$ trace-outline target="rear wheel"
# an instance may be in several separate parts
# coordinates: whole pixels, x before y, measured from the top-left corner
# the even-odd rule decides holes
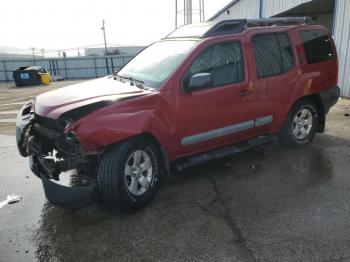
[[[112,148],[104,153],[99,166],[98,177],[98,185],[103,199],[107,202],[119,208],[129,211],[133,211],[144,207],[155,195],[157,191],[159,182],[159,161],[157,151],[152,143],[140,137],[125,142]]]
[[[282,143],[289,147],[294,147],[294,148],[303,146],[311,142],[315,135],[317,130],[318,118],[317,109],[313,102],[307,99],[303,99],[296,103],[289,115],[281,131],[280,138]]]

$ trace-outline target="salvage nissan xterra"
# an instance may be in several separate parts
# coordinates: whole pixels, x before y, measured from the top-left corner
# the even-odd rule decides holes
[[[207,160],[219,152],[233,144],[268,134],[278,135],[282,143],[290,147],[299,147],[308,144],[318,132],[324,132],[326,114],[339,98],[337,54],[333,40],[325,27],[313,24],[309,18],[274,18],[249,20],[230,20],[189,25],[181,27],[160,41],[149,46],[113,75],[44,93],[25,104],[18,114],[16,135],[18,148],[21,155],[29,158],[31,170],[42,179],[47,198],[56,205],[61,203],[58,199],[68,197],[60,188],[52,197],[52,188],[59,187],[51,180],[57,180],[62,172],[74,169],[87,171],[96,177],[98,191],[103,200],[125,210],[136,210],[145,206],[156,194],[161,174],[168,174],[170,164],[183,160],[195,162],[204,154]],[[89,194],[80,188],[82,194]]]

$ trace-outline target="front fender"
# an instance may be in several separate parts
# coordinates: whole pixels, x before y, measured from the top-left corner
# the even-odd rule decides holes
[[[65,132],[74,132],[79,141],[85,149],[87,153],[92,153],[102,151],[109,145],[118,143],[127,139],[141,134],[148,133],[152,135],[169,155],[171,157],[176,150],[176,143],[173,142],[176,135],[176,128],[174,125],[172,103],[173,99],[170,93],[155,94],[148,96],[144,96],[128,100],[123,103],[109,106],[98,110],[85,116],[71,125]]]
[[[81,120],[72,128],[78,139],[87,152],[98,151],[106,146],[119,142],[128,138],[149,131],[151,126],[153,115],[154,115],[152,110],[146,110],[132,113],[126,113],[110,114],[91,117],[88,117]]]

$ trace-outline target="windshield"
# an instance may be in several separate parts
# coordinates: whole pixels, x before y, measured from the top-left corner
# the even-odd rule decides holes
[[[183,40],[179,41],[161,41],[153,44],[144,50],[133,59],[123,68],[118,73],[119,76],[133,79],[144,82],[144,85],[150,87],[159,89],[163,83],[175,70],[184,60],[188,53],[193,49],[197,42],[193,40]]]

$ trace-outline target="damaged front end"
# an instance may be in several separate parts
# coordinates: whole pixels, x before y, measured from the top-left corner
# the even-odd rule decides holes
[[[87,186],[72,187],[60,185],[52,180],[58,181],[61,173],[74,169],[79,170],[85,170],[90,176],[94,175],[98,155],[89,155],[85,153],[83,148],[73,132],[65,133],[68,122],[63,119],[51,119],[37,115],[34,111],[34,106],[35,100],[33,99],[24,105],[17,115],[16,132],[16,140],[19,153],[24,157],[28,157],[31,171],[42,180],[43,185],[46,197],[52,204],[64,207],[73,208],[88,204],[93,201],[96,195],[96,184],[91,184]]]

